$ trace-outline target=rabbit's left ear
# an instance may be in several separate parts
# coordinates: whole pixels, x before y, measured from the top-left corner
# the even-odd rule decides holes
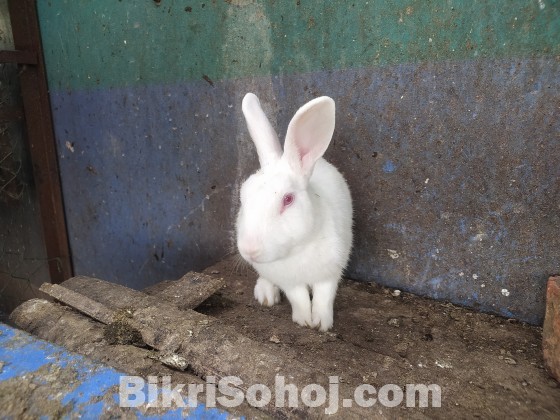
[[[324,96],[315,99],[302,106],[296,113],[289,124],[284,145],[284,153],[283,158],[286,159],[294,171],[308,180],[312,173],[315,164],[319,158],[323,156],[331,140],[334,131],[335,123],[335,105],[334,100],[329,97]]]

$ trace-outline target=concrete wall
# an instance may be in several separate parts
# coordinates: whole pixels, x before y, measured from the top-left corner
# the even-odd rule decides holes
[[[560,271],[559,201],[560,155],[560,2],[547,0],[459,1],[255,1],[251,0],[71,1],[38,1],[58,145],[74,266],[77,273],[94,275],[134,287],[146,286],[164,278],[176,278],[187,269],[200,269],[229,253],[240,181],[256,167],[256,157],[239,108],[245,91],[257,92],[281,136],[297,107],[315,96],[330,95],[337,101],[337,128],[327,157],[348,177],[355,201],[356,244],[347,275],[537,323],[543,318],[545,280],[550,273]]]

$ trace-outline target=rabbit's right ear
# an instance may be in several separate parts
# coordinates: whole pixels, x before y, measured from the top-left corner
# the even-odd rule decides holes
[[[256,147],[261,169],[278,160],[282,156],[282,151],[277,134],[273,128],[261,107],[257,96],[252,93],[247,93],[242,102],[242,110],[245,117],[248,129],[251,137]]]

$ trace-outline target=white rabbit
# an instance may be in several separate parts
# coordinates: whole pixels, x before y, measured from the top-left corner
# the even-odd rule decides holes
[[[242,107],[250,135],[256,147],[261,168],[243,183],[240,194],[241,204],[236,223],[238,249],[242,257],[254,267],[259,275],[254,291],[255,297],[262,305],[271,306],[279,302],[281,289],[291,303],[293,321],[303,326],[317,327],[323,332],[333,326],[333,305],[339,280],[348,261],[352,244],[352,203],[348,185],[337,169],[322,158],[332,138],[335,124],[335,102],[329,97],[317,98],[302,106],[293,117],[288,127],[283,152],[276,133],[264,113],[256,96],[248,92],[243,100]]]

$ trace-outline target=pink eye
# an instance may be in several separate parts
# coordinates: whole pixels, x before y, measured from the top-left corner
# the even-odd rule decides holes
[[[293,203],[295,198],[293,193],[288,193],[283,196],[282,204],[284,209],[289,206]]]

